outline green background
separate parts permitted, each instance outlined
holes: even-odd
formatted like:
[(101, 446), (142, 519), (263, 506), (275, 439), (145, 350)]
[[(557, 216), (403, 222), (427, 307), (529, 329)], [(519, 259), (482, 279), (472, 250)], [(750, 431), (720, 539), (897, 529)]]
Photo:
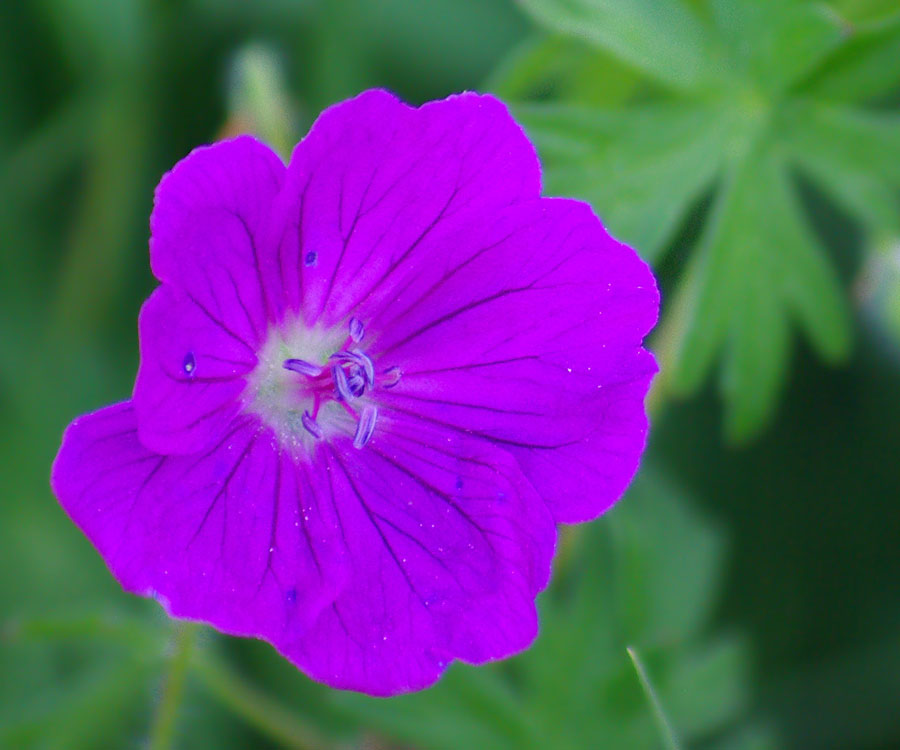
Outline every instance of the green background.
[[(521, 0), (4, 0), (0, 13), (0, 748), (529, 748), (886, 748), (900, 746), (900, 377), (900, 2), (879, 0)], [(136, 315), (152, 287), (146, 248), (153, 189), (161, 174), (196, 145), (246, 129), (257, 133), (285, 154), (323, 107), (372, 86), (388, 87), (414, 104), (468, 88), (498, 92), (539, 146), (548, 193), (589, 199), (608, 226), (654, 264), (664, 293), (663, 320), (651, 340), (663, 367), (650, 401), (654, 425), (644, 468), (623, 502), (593, 524), (564, 530), (551, 588), (541, 596), (542, 631), (534, 648), (506, 662), (479, 668), (455, 665), (435, 689), (385, 701), (332, 691), (309, 681), (266, 645), (168, 621), (156, 604), (125, 595), (52, 497), (47, 476), (63, 428), (74, 416), (128, 396), (137, 364)]]

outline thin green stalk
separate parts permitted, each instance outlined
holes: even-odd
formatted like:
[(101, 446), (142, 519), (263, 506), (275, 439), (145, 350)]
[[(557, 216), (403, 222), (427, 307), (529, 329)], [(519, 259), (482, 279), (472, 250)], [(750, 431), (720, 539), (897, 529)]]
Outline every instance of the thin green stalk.
[(173, 648), (169, 663), (169, 669), (164, 682), (160, 699), (150, 730), (148, 746), (149, 750), (169, 750), (172, 746), (178, 708), (180, 703), (198, 626), (194, 623), (182, 622), (177, 624), (173, 640)]
[(262, 733), (285, 746), (297, 750), (326, 750), (332, 746), (314, 730), (299, 720), (294, 712), (274, 701), (262, 691), (247, 682), (230, 667), (207, 652), (196, 652), (192, 663), (194, 672), (208, 690), (228, 708)]
[(653, 711), (655, 719), (660, 729), (665, 747), (669, 750), (680, 750), (680, 746), (672, 726), (664, 712), (660, 701), (649, 679), (645, 669), (635, 649), (629, 645), (626, 650), (634, 666), (636, 672)]

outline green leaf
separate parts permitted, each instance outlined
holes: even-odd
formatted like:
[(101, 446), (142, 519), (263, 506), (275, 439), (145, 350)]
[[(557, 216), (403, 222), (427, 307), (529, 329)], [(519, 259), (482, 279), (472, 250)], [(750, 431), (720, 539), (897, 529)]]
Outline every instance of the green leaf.
[(789, 347), (788, 316), (793, 315), (821, 354), (830, 360), (840, 360), (850, 348), (850, 325), (846, 304), (832, 268), (823, 257), (804, 222), (783, 161), (770, 146), (760, 146), (735, 166), (708, 227), (682, 293), (688, 300), (688, 311), (675, 356), (672, 386), (676, 392), (690, 393), (702, 382), (717, 352), (724, 347), (726, 355), (723, 389), (727, 407), (726, 430), (731, 439), (745, 440), (760, 430), (769, 419), (786, 376)]
[(589, 201), (614, 235), (634, 246), (645, 259), (655, 262), (682, 224), (689, 209), (710, 186), (719, 170), (724, 130), (715, 111), (682, 102), (666, 102), (621, 110), (608, 110), (551, 104), (532, 104), (515, 107), (514, 111), (537, 146), (545, 167), (545, 194), (573, 196)]
[(685, 642), (709, 618), (719, 584), (725, 548), (720, 529), (692, 507), (687, 497), (670, 481), (651, 470), (644, 470), (626, 497), (604, 519), (614, 546), (615, 592), (616, 604), (615, 613), (616, 627), (622, 629), (627, 642), (639, 644), (643, 649)]
[(662, 83), (678, 89), (689, 90), (702, 88), (713, 77), (715, 68), (702, 23), (688, 7), (678, 0), (520, 0), (521, 5), (540, 23), (550, 29), (592, 42)]
[(830, 4), (844, 17), (852, 24), (876, 23), (892, 16), (897, 12), (897, 0), (831, 0)]
[(665, 680), (660, 686), (667, 696), (667, 708), (674, 723), (690, 736), (702, 736), (739, 718), (750, 704), (750, 659), (746, 640), (737, 636), (728, 636), (711, 641), (684, 655), (665, 676)]
[(772, 93), (778, 93), (809, 73), (814, 67), (838, 46), (845, 36), (845, 27), (840, 18), (821, 2), (801, 2), (797, 0), (713, 0), (713, 14), (739, 80)]
[(794, 134), (793, 142), (809, 150), (825, 154), (834, 161), (854, 165), (857, 170), (864, 171), (896, 188), (900, 188), (900, 112), (872, 112), (836, 105), (802, 102), (793, 110), (791, 121), (794, 128), (799, 128)]
[(900, 58), (900, 12), (895, 12), (892, 16), (852, 29), (849, 41), (834, 53), (800, 88), (803, 94), (812, 98), (832, 99), (850, 102), (861, 102), (888, 95), (900, 86), (900, 67), (897, 63)]
[(505, 100), (524, 100), (532, 97), (544, 98), (550, 93), (560, 100), (572, 99), (603, 107), (618, 106), (634, 96), (642, 79), (634, 71), (606, 53), (589, 44), (559, 36), (534, 36), (518, 45), (510, 56), (494, 71), (483, 87)]

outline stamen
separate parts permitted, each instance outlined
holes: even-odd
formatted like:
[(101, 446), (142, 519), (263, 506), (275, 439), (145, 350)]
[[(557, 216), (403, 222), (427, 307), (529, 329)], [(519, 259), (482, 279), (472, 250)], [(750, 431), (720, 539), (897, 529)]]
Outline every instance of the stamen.
[(193, 352), (188, 352), (184, 357), (182, 366), (183, 370), (187, 375), (192, 377), (194, 373), (196, 367), (196, 363), (195, 358)]
[(382, 387), (386, 389), (392, 388), (398, 384), (402, 375), (401, 369), (397, 366), (393, 366), (384, 371), (385, 378)]
[(314, 377), (320, 375), (323, 368), (305, 360), (299, 359), (288, 359), (283, 362), (283, 368), (308, 376)]
[(342, 368), (338, 365), (334, 365), (331, 370), (336, 389), (340, 398), (348, 402), (354, 399), (356, 397), (350, 391), (347, 378)]
[(373, 362), (364, 352), (358, 349), (354, 349), (353, 352), (362, 366), (365, 372), (366, 383), (370, 387), (374, 387), (375, 377), (375, 371)]
[(355, 448), (360, 449), (364, 447), (370, 440), (374, 432), (377, 415), (377, 408), (373, 407), (367, 407), (363, 412), (358, 422), (353, 442)]
[(305, 410), (301, 418), (301, 423), (306, 430), (317, 439), (321, 439), (323, 436), (323, 432), (321, 428), (308, 411)]
[(357, 398), (363, 395), (365, 388), (365, 380), (361, 374), (353, 374), (348, 380), (348, 387), (353, 396)]
[(351, 339), (356, 343), (358, 343), (363, 339), (365, 330), (363, 324), (359, 319), (354, 317), (349, 322), (349, 331)]

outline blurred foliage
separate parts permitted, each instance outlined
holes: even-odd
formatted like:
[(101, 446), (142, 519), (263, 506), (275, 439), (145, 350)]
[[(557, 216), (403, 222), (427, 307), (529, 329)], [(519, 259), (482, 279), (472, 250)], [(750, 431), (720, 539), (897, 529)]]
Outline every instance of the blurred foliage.
[[(898, 236), (900, 173), (900, 110), (884, 102), (900, 83), (900, 8), (894, 3), (843, 3), (841, 8), (800, 0), (713, 0), (691, 3), (678, 0), (522, 0), (522, 5), (554, 35), (530, 41), (490, 83), (501, 95), (523, 101), (515, 110), (538, 145), (547, 170), (546, 189), (553, 194), (576, 195), (590, 201), (615, 234), (636, 247), (654, 264), (662, 264), (667, 251), (683, 249), (682, 229), (701, 204), (704, 208), (696, 246), (681, 276), (656, 343), (665, 364), (657, 387), (678, 396), (697, 392), (718, 355), (723, 359), (721, 387), (726, 404), (726, 435), (739, 441), (758, 434), (770, 421), (788, 374), (791, 326), (799, 327), (826, 362), (844, 362), (851, 347), (850, 311), (836, 271), (806, 215), (796, 176), (797, 169), (846, 208), (872, 237)], [(562, 71), (542, 63), (559, 51), (570, 59)], [(583, 96), (584, 80), (590, 79), (605, 98)]]
[[(900, 422), (900, 288), (898, 190), (900, 157), (900, 4), (893, 0), (446, 0), (7, 0), (0, 13), (0, 568), (0, 748), (191, 747), (654, 748), (665, 741), (626, 648), (634, 648), (681, 746), (711, 750), (789, 747), (886, 748), (899, 744), (900, 605), (892, 594), (900, 569), (896, 423)], [(127, 396), (137, 364), (136, 314), (152, 285), (145, 245), (153, 189), (162, 172), (198, 144), (241, 131), (257, 132), (285, 156), (321, 108), (369, 86), (387, 86), (413, 102), (483, 87), (508, 99), (541, 150), (547, 192), (589, 199), (611, 229), (653, 263), (665, 290), (664, 320), (655, 342), (664, 364), (653, 404), (658, 416), (644, 471), (621, 504), (595, 524), (563, 530), (552, 586), (540, 598), (542, 632), (531, 650), (509, 661), (477, 668), (458, 664), (430, 691), (385, 701), (332, 691), (309, 681), (267, 645), (168, 620), (155, 603), (126, 596), (51, 496), (46, 478), (63, 426), (75, 415)], [(718, 437), (719, 410), (702, 384), (720, 358), (728, 436), (760, 439), (742, 452), (726, 451)], [(790, 344), (793, 325), (827, 362), (844, 361), (857, 345), (847, 370), (823, 371), (803, 344)], [(698, 397), (679, 404), (666, 398), (699, 391)]]

